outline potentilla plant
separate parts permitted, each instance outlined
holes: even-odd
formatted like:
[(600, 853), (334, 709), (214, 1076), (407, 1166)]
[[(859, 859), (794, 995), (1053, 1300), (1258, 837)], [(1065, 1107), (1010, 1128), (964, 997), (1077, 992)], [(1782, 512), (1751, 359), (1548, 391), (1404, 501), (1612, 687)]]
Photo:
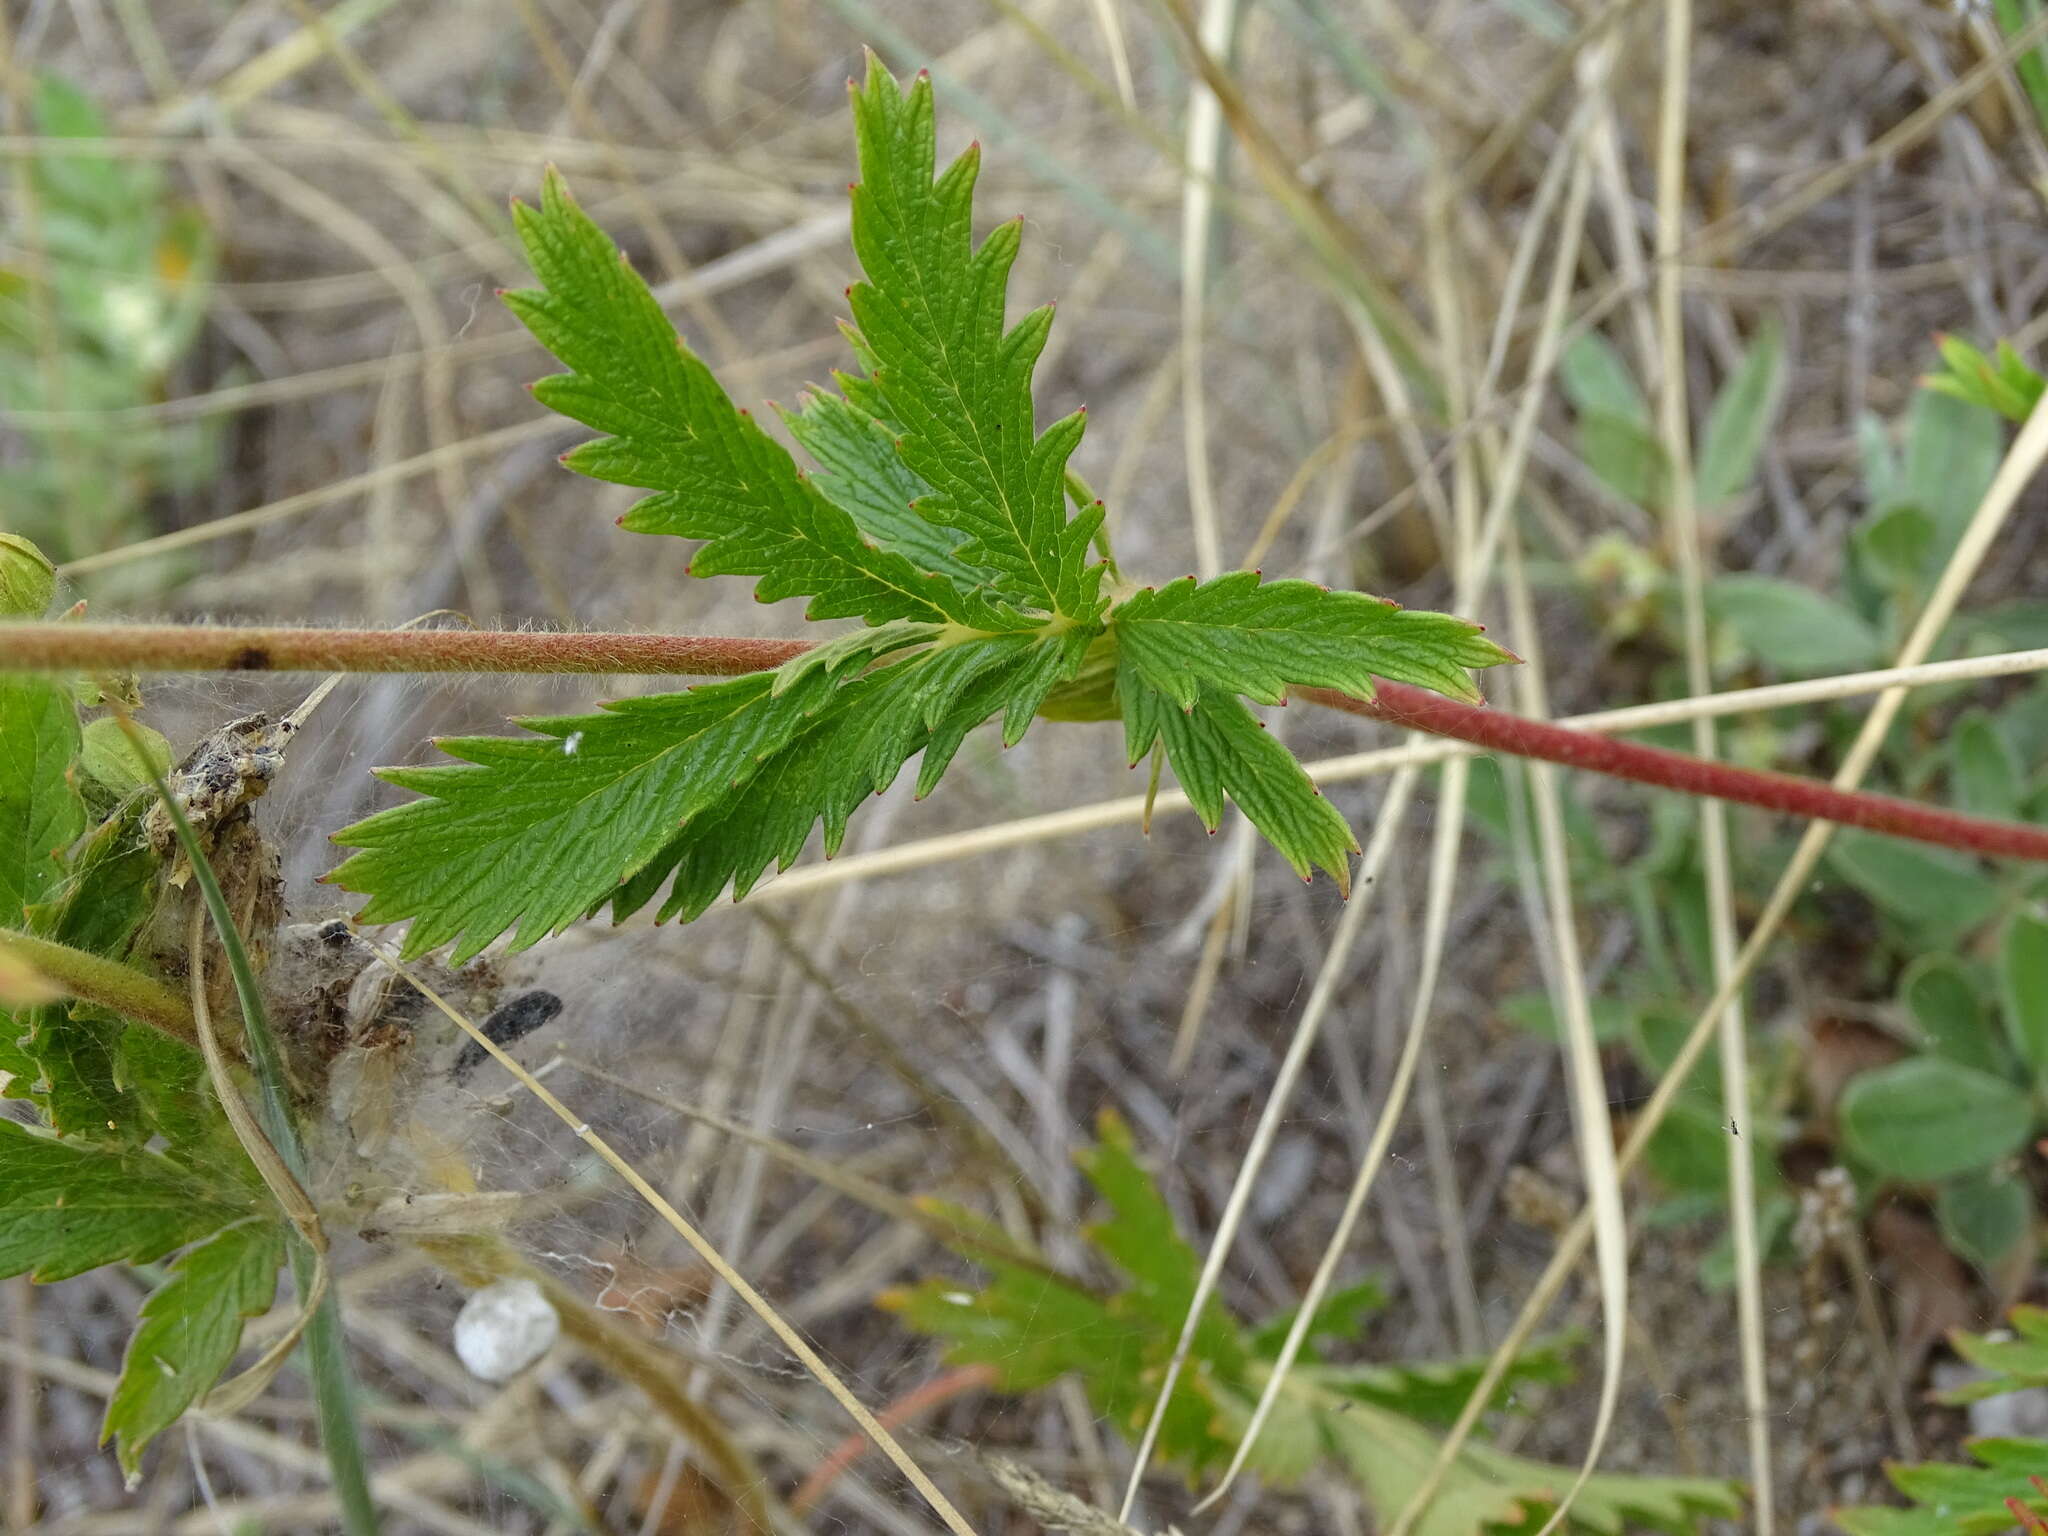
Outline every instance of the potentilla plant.
[(783, 419), (819, 468), (810, 474), (716, 383), (612, 244), (550, 174), (538, 209), (519, 208), (516, 222), (543, 288), (505, 295), (516, 315), (570, 370), (534, 387), (541, 402), (606, 434), (565, 456), (576, 472), (654, 491), (622, 520), (627, 530), (701, 540), (691, 573), (756, 577), (759, 600), (806, 596), (811, 620), (861, 618), (865, 625), (756, 676), (612, 705), (604, 714), (524, 721), (532, 739), (466, 738), (439, 743), (464, 766), (386, 770), (385, 778), (425, 796), (336, 834), (354, 852), (331, 878), (370, 897), (363, 921), (407, 920), (410, 954), (450, 944), (459, 960), (507, 933), (524, 946), (608, 904), (620, 918), (668, 891), (659, 916), (695, 918), (727, 887), (743, 897), (771, 863), (789, 864), (822, 820), (827, 852), (838, 848), (853, 810), (921, 753), (917, 792), (934, 788), (969, 730), (996, 717), (1010, 746), (1040, 717), (1123, 720), (1133, 763), (1161, 748), (1207, 826), (1216, 827), (1227, 795), (1303, 875), (1320, 866), (1345, 883), (1352, 831), (1243, 702), (1278, 703), (1291, 684), (1372, 696), (1375, 675), (1477, 701), (1470, 671), (1510, 659), (1469, 621), (1249, 572), (1143, 588), (1124, 579), (1107, 554), (1101, 504), (1074, 498), (1067, 463), (1086, 426), (1082, 411), (1035, 431), (1031, 374), (1054, 317), (1048, 305), (1005, 327), (1006, 288), (1022, 222), (1004, 223), (976, 247), (970, 223), (979, 152), (971, 148), (935, 179), (933, 93), (922, 76), (906, 92), (874, 61), (853, 100), (862, 181), (853, 189), (852, 239), (866, 278), (851, 288), (849, 340), (861, 365)]
[[(540, 401), (603, 434), (565, 458), (575, 472), (651, 491), (622, 521), (628, 530), (696, 541), (691, 573), (753, 577), (760, 600), (806, 597), (808, 619), (862, 621), (818, 643), (669, 636), (214, 629), (42, 622), (54, 592), (49, 565), (20, 539), (0, 541), (0, 672), (0, 1072), (37, 1121), (0, 1120), (0, 1273), (61, 1279), (107, 1263), (170, 1261), (144, 1311), (106, 1419), (125, 1463), (210, 1389), (236, 1355), (243, 1318), (269, 1307), (287, 1256), (309, 1315), (310, 1367), (346, 1525), (374, 1529), (324, 1264), (320, 1209), (294, 1129), (323, 1073), (276, 1050), (237, 930), (277, 926), (247, 808), (274, 776), (294, 719), (236, 721), (167, 775), (108, 678), (118, 670), (693, 672), (727, 680), (614, 703), (598, 713), (523, 720), (527, 735), (442, 740), (448, 763), (383, 771), (414, 798), (335, 834), (351, 851), (330, 878), (366, 896), (361, 923), (403, 923), (409, 956), (445, 949), (454, 968), (500, 939), (524, 947), (604, 909), (687, 920), (797, 858), (817, 827), (836, 850), (855, 810), (918, 758), (917, 791), (932, 790), (972, 729), (992, 721), (1013, 744), (1037, 721), (1121, 721), (1129, 761), (1168, 765), (1212, 831), (1231, 800), (1297, 872), (1347, 878), (1353, 831), (1247, 706), (1303, 698), (1511, 752), (1994, 855), (2048, 858), (2048, 832), (1724, 765), (1484, 710), (1473, 674), (1512, 659), (1469, 621), (1252, 572), (1138, 585), (1111, 558), (1100, 507), (1068, 468), (1084, 416), (1036, 429), (1031, 374), (1053, 319), (1049, 307), (1007, 324), (1007, 282), (1020, 224), (972, 239), (977, 150), (938, 168), (930, 83), (900, 84), (872, 59), (852, 98), (860, 167), (851, 231), (864, 278), (849, 290), (854, 366), (782, 418), (811, 470), (725, 393), (618, 251), (553, 174), (515, 222), (541, 285), (506, 302), (569, 370), (535, 386)], [(273, 1349), (237, 1390), (257, 1391), (281, 1355)], [(242, 1109), (240, 1085), (254, 1081), (261, 1115)]]

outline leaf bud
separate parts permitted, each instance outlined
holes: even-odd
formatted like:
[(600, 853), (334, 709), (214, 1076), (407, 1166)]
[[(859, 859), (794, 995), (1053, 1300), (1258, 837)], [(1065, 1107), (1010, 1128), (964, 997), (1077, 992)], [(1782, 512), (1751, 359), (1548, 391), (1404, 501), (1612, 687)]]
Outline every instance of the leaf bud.
[[(109, 716), (89, 721), (82, 730), (78, 760), (80, 767), (91, 780), (120, 796), (146, 787), (150, 780), (137, 758), (136, 748), (117, 720)], [(160, 776), (169, 774), (173, 761), (170, 746), (161, 734), (147, 726), (131, 722), (141, 745)]]
[(56, 586), (55, 567), (36, 545), (23, 536), (0, 532), (0, 617), (40, 618), (47, 610), (54, 597)]

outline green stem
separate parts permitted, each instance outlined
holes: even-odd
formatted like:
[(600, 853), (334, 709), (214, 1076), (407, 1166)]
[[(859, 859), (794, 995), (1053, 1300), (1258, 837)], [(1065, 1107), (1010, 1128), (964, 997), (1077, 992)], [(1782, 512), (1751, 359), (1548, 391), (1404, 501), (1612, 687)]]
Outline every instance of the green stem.
[[(379, 1522), (369, 1484), (367, 1465), (356, 1413), (356, 1388), (346, 1352), (338, 1288), (330, 1284), (302, 1338), (322, 1441), (347, 1536), (378, 1536)], [(303, 1297), (313, 1282), (314, 1256), (309, 1245), (294, 1234), (290, 1240), (290, 1259), (296, 1288)]]
[[(259, 1088), (257, 1111), (265, 1133), (292, 1176), (303, 1184), (306, 1178), (305, 1156), (291, 1112), (285, 1066), (245, 947), (205, 850), (131, 722), (118, 714), (136, 760), (147, 774), (175, 829), (228, 962), (242, 1013), (245, 1050)], [(380, 1526), (368, 1484), (367, 1465), (355, 1409), (355, 1390), (345, 1350), (337, 1287), (329, 1285), (309, 1320), (303, 1344), (334, 1491), (346, 1536), (378, 1536)], [(289, 1260), (300, 1298), (312, 1296), (317, 1259), (307, 1238), (295, 1230), (288, 1239)]]
[(185, 999), (155, 979), (130, 966), (17, 930), (0, 929), (0, 948), (13, 953), (70, 996), (101, 1006), (126, 1018), (150, 1026), (196, 1050), (198, 1042), (191, 1009)]

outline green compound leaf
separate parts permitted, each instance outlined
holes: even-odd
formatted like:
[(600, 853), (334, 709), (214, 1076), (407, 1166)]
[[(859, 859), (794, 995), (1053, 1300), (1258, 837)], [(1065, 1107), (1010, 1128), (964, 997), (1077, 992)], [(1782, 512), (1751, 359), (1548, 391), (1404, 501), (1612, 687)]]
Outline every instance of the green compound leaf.
[(173, 1423), (214, 1384), (237, 1352), (245, 1319), (266, 1312), (274, 1299), (278, 1271), (284, 1259), (284, 1229), (268, 1218), (250, 1217), (190, 1248), (172, 1264), (169, 1277), (144, 1302), (103, 1420), (101, 1443), (119, 1435), (118, 1459), (126, 1476), (136, 1475), (141, 1453), (152, 1438)]
[[(1413, 1527), (1418, 1536), (1470, 1536), (1479, 1532), (1537, 1533), (1575, 1477), (1571, 1470), (1515, 1456), (1478, 1443), (1467, 1443), (1425, 1513)], [(1698, 1530), (1703, 1519), (1735, 1517), (1742, 1505), (1728, 1483), (1714, 1479), (1597, 1473), (1581, 1488), (1565, 1522), (1565, 1529), (1616, 1536), (1628, 1530), (1652, 1529), (1684, 1536)], [(1436, 1457), (1436, 1435), (1398, 1415), (1359, 1403), (1346, 1412), (1319, 1413), (1334, 1454), (1364, 1488), (1374, 1508), (1390, 1516), (1406, 1506)]]
[(1183, 709), (1165, 694), (1153, 689), (1127, 658), (1119, 669), (1118, 692), (1124, 714), (1128, 760), (1134, 765), (1159, 743), (1197, 814), (1212, 833), (1220, 824), (1226, 794), (1305, 880), (1317, 866), (1327, 870), (1348, 891), (1348, 856), (1359, 848), (1345, 819), (1326, 801), (1299, 763), (1235, 697), (1216, 689), (1206, 689), (1192, 709)]
[(0, 1278), (28, 1272), (37, 1281), (56, 1281), (114, 1262), (147, 1262), (216, 1231), (250, 1214), (248, 1209), (154, 1154), (90, 1148), (44, 1136), (10, 1121), (0, 1121)]
[[(953, 1246), (992, 1276), (979, 1291), (936, 1277), (881, 1298), (913, 1328), (945, 1342), (948, 1362), (989, 1364), (1002, 1391), (1023, 1394), (1070, 1375), (1078, 1379), (1096, 1411), (1134, 1440), (1145, 1429), (1201, 1266), (1117, 1116), (1103, 1115), (1099, 1145), (1080, 1154), (1080, 1165), (1110, 1208), (1113, 1218), (1085, 1228), (1084, 1236), (1129, 1282), (1108, 1292), (956, 1242)], [(1405, 1504), (1434, 1460), (1440, 1440), (1421, 1418), (1448, 1419), (1479, 1376), (1474, 1361), (1338, 1366), (1306, 1361), (1295, 1366), (1248, 1463), (1273, 1482), (1293, 1482), (1326, 1463), (1352, 1476), (1383, 1523)], [(1157, 1448), (1161, 1460), (1195, 1475), (1228, 1462), (1282, 1338), (1271, 1326), (1250, 1334), (1217, 1302), (1196, 1332), (1188, 1362), (1162, 1422)], [(1418, 1529), (1432, 1536), (1471, 1536), (1484, 1531), (1535, 1532), (1573, 1477), (1570, 1469), (1519, 1458), (1472, 1440), (1460, 1453)], [(1741, 1507), (1729, 1483), (1715, 1480), (1600, 1474), (1590, 1481), (1567, 1522), (1571, 1530), (1618, 1536), (1626, 1526), (1691, 1533), (1703, 1517), (1733, 1517)], [(1558, 1348), (1545, 1342), (1527, 1350), (1510, 1371), (1509, 1384), (1559, 1380), (1568, 1375)], [(1348, 1292), (1327, 1333), (1348, 1336), (1378, 1293), (1365, 1287)]]
[(509, 296), (514, 311), (572, 371), (538, 385), (541, 400), (607, 435), (569, 455), (579, 471), (655, 491), (624, 520), (627, 527), (705, 540), (693, 570), (758, 575), (760, 598), (811, 595), (810, 616), (863, 616), (867, 630), (826, 641), (776, 674), (607, 706), (604, 714), (530, 720), (527, 739), (462, 738), (441, 744), (458, 764), (384, 770), (386, 780), (424, 796), (335, 835), (355, 852), (328, 878), (369, 896), (364, 922), (410, 921), (408, 954), (451, 945), (459, 961), (506, 934), (521, 948), (606, 905), (628, 914), (668, 891), (660, 916), (694, 918), (728, 886), (740, 897), (772, 866), (788, 867), (821, 821), (828, 854), (839, 846), (853, 809), (921, 753), (918, 794), (932, 789), (971, 728), (998, 714), (1011, 745), (1039, 712), (1066, 721), (1123, 718), (1133, 761), (1160, 745), (1212, 831), (1230, 797), (1305, 877), (1321, 866), (1345, 882), (1352, 832), (1237, 696), (1277, 702), (1290, 684), (1371, 693), (1376, 674), (1476, 700), (1471, 670), (1512, 659), (1465, 621), (1250, 573), (1138, 592), (1111, 614), (1100, 590), (1108, 562), (1090, 563), (1101, 507), (1068, 519), (1066, 460), (1082, 430), (1078, 414), (1036, 435), (1030, 381), (1051, 311), (1004, 326), (1015, 224), (973, 244), (974, 150), (936, 176), (932, 91), (922, 78), (905, 91), (874, 61), (852, 96), (862, 180), (853, 192), (853, 237), (867, 280), (849, 289), (863, 374), (842, 374), (782, 419), (820, 468), (809, 477), (732, 402), (676, 336), (651, 293), (551, 174), (539, 210), (520, 209), (518, 224), (544, 288)]
[(654, 490), (622, 520), (629, 530), (706, 540), (689, 567), (695, 575), (756, 575), (762, 602), (809, 594), (808, 616), (950, 620), (984, 629), (1027, 628), (1030, 621), (1002, 612), (894, 551), (871, 544), (849, 516), (804, 477), (787, 451), (733, 404), (702, 361), (683, 344), (653, 296), (610, 239), (575, 205), (558, 174), (548, 174), (540, 208), (515, 208), (517, 227), (543, 288), (506, 294), (507, 304), (542, 344), (573, 371), (538, 382), (535, 397), (556, 411), (610, 435), (586, 443), (564, 459), (570, 468), (594, 478)]
[(1084, 431), (1084, 416), (1076, 412), (1035, 435), (1031, 374), (1052, 322), (1051, 307), (1035, 310), (1004, 330), (1007, 278), (1019, 246), (1020, 221), (1002, 224), (976, 249), (972, 236), (972, 197), (980, 151), (972, 146), (936, 178), (932, 85), (921, 75), (906, 93), (871, 53), (865, 82), (852, 91), (861, 180), (852, 193), (852, 238), (866, 278), (849, 290), (858, 344), (890, 421), (898, 427), (902, 462), (932, 489), (917, 502), (920, 515), (965, 534), (964, 558), (999, 573), (998, 592), (1008, 600), (1090, 623), (1099, 615), (1102, 566), (1089, 563), (1090, 544), (1102, 520), (1099, 508), (1068, 521), (1064, 498), (1065, 464)]
[(1198, 584), (1193, 577), (1136, 592), (1111, 613), (1123, 657), (1145, 682), (1188, 709), (1206, 687), (1242, 694), (1267, 705), (1281, 703), (1287, 684), (1336, 688), (1363, 698), (1372, 697), (1374, 675), (1479, 702), (1469, 671), (1514, 660), (1467, 619), (1408, 609), (1364, 593), (1330, 590), (1302, 580), (1262, 581), (1257, 572), (1235, 572)]
[(1911, 1508), (1861, 1506), (1831, 1511), (1835, 1523), (1850, 1536), (1998, 1536), (2020, 1525), (2007, 1501), (2016, 1500), (2038, 1516), (2048, 1515), (2048, 1500), (2031, 1485), (2034, 1477), (2048, 1478), (2048, 1440), (2021, 1438), (1985, 1438), (1969, 1441), (1965, 1448), (1978, 1465), (1887, 1463), (1885, 1472), (1898, 1491), (1914, 1502)]
[[(922, 632), (885, 626), (859, 633), (869, 644), (837, 648), (837, 668), (799, 656), (783, 671), (608, 705), (601, 714), (525, 720), (531, 738), (470, 737), (439, 743), (462, 764), (382, 770), (386, 780), (430, 797), (386, 810), (336, 835), (335, 841), (360, 850), (329, 875), (332, 882), (373, 897), (360, 914), (367, 923), (412, 918), (405, 951), (415, 955), (452, 941), (458, 964), (510, 929), (514, 947), (526, 947), (611, 900), (622, 915), (646, 903), (671, 875), (676, 883), (664, 916), (699, 914), (730, 880), (743, 895), (770, 862), (793, 860), (817, 818), (826, 822), (828, 848), (836, 848), (854, 806), (889, 784), (908, 756), (925, 751), (920, 790), (930, 790), (969, 729), (1002, 711), (1007, 741), (1019, 738), (1046, 692), (1079, 664), (1087, 632), (983, 635), (904, 653), (894, 649)], [(892, 652), (878, 670), (853, 675), (879, 651)]]

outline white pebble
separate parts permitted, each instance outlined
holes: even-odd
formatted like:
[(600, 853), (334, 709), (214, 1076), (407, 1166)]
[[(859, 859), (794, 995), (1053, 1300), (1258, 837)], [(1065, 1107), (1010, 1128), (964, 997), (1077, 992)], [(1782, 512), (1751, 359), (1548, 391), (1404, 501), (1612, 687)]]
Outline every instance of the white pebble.
[(500, 1281), (474, 1292), (465, 1303), (454, 1324), (454, 1350), (465, 1367), (478, 1378), (495, 1383), (507, 1381), (539, 1360), (556, 1341), (561, 1327), (556, 1312), (534, 1280), (519, 1278)]

